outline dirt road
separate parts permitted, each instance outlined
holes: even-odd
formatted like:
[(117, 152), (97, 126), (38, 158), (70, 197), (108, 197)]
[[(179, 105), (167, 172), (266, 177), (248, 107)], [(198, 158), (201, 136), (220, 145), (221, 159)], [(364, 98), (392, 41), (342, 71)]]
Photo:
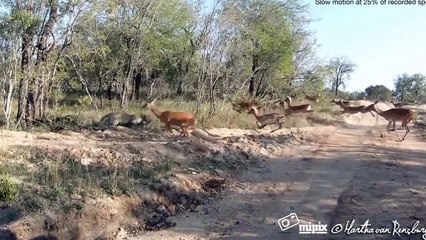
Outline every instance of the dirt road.
[[(385, 140), (380, 138), (375, 126), (351, 126), (345, 128), (327, 127), (318, 127), (307, 136), (308, 144), (288, 150), (283, 156), (268, 159), (259, 167), (248, 171), (231, 184), (219, 200), (213, 198), (211, 203), (202, 206), (195, 212), (190, 212), (170, 219), (177, 223), (176, 227), (156, 232), (148, 232), (136, 237), (127, 237), (122, 239), (239, 239), (243, 240), (258, 239), (422, 239), (422, 232), (411, 236), (401, 232), (399, 238), (394, 231), (394, 219), (398, 222), (400, 229), (406, 227), (411, 229), (414, 223), (419, 220), (417, 229), (426, 228), (426, 143), (418, 141), (415, 133), (409, 134), (404, 142), (396, 142), (396, 134), (390, 133)], [(277, 220), (290, 214), (295, 212), (301, 224), (327, 224), (327, 234), (299, 234), (299, 227), (295, 226), (283, 232), (277, 224)], [(345, 228), (347, 221), (355, 220), (355, 224), (337, 234), (331, 234), (331, 229), (337, 231), (340, 226)], [(364, 233), (348, 234), (369, 219), (368, 228), (358, 229)], [(368, 233), (379, 228), (388, 233), (380, 234)]]

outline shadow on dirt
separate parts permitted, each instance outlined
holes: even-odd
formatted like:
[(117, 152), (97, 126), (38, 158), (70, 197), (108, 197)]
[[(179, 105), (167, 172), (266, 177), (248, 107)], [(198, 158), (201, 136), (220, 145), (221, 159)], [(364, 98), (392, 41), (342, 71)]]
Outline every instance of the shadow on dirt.
[(17, 220), (22, 217), (21, 211), (17, 208), (8, 206), (2, 206), (0, 209), (0, 226), (3, 225), (5, 225)]
[[(197, 139), (175, 141), (163, 134), (151, 133), (147, 134), (131, 130), (119, 133), (112, 131), (88, 133), (98, 140), (118, 143), (113, 145), (106, 145), (115, 151), (117, 145), (135, 142), (166, 142), (163, 148), (172, 155), (152, 163), (145, 163), (140, 156), (128, 160), (115, 158), (115, 165), (110, 163), (82, 164), (79, 159), (74, 159), (66, 155), (58, 169), (54, 169), (54, 176), (61, 176), (62, 180), (53, 183), (60, 189), (68, 189), (69, 185), (77, 186), (91, 177), (109, 195), (124, 195), (147, 186), (161, 194), (162, 201), (154, 202), (144, 202), (138, 205), (129, 207), (133, 216), (140, 219), (150, 209), (150, 217), (143, 220), (152, 224), (153, 230), (160, 226), (171, 226), (166, 217), (194, 209), (205, 201), (178, 191), (175, 185), (166, 185), (159, 180), (164, 179), (172, 168), (177, 173), (207, 172), (217, 176), (216, 170), (228, 171), (228, 174), (241, 174), (243, 169), (255, 166), (262, 161), (272, 162), (272, 166), (279, 170), (280, 174), (260, 178), (244, 179), (252, 184), (265, 184), (269, 186), (282, 186), (282, 192), (272, 192), (268, 189), (255, 189), (250, 193), (228, 192), (239, 199), (236, 206), (227, 206), (224, 202), (221, 211), (227, 214), (234, 213), (238, 217), (217, 219), (218, 224), (206, 225), (199, 229), (183, 230), (177, 227), (176, 231), (203, 231), (206, 227), (222, 236), (214, 239), (280, 239), (301, 237), (296, 231), (281, 233), (277, 225), (265, 222), (265, 219), (278, 219), (294, 211), (303, 218), (315, 217), (318, 212), (325, 214), (329, 219), (311, 219), (317, 221), (328, 222), (328, 226), (354, 219), (361, 222), (370, 219), (373, 226), (390, 226), (392, 220), (397, 219), (403, 227), (417, 219), (424, 222), (426, 214), (426, 193), (425, 189), (426, 181), (424, 160), (426, 152), (419, 150), (405, 150), (388, 146), (329, 144), (327, 148), (318, 148), (316, 152), (306, 152), (301, 156), (281, 158), (270, 157), (255, 151), (248, 151), (247, 147), (257, 143), (258, 150), (272, 151), (292, 142), (296, 137), (289, 135), (249, 135), (241, 137), (230, 137), (222, 139), (224, 146), (221, 150), (216, 145)], [(47, 156), (49, 164), (59, 160), (65, 154), (62, 150), (52, 153), (39, 148), (35, 148), (40, 157), (29, 160), (33, 165), (43, 167), (34, 176), (46, 185), (45, 180), (50, 179), (51, 169), (44, 165)], [(137, 155), (143, 153), (131, 145), (125, 145), (127, 152)], [(332, 188), (336, 189), (337, 195), (321, 195)], [(178, 153), (187, 157), (184, 162), (175, 157)], [(333, 236), (328, 239), (342, 239), (343, 234)], [(350, 235), (355, 239), (363, 239), (364, 235)], [(61, 195), (55, 196), (57, 201), (66, 198)], [(389, 235), (371, 235), (378, 239)], [(239, 211), (248, 214), (238, 216)], [(4, 235), (11, 235), (12, 233), (5, 231)], [(305, 186), (300, 189), (293, 186)], [(169, 194), (175, 190), (178, 194)], [(345, 124), (350, 129), (354, 126)], [(312, 201), (321, 203), (316, 205)], [(189, 165), (192, 169), (188, 172)]]
[(54, 236), (46, 235), (42, 235), (40, 236), (36, 236), (38, 237), (31, 238), (31, 240), (58, 240), (60, 239)]
[[(246, 146), (251, 144), (266, 145), (271, 142), (285, 143), (294, 137), (284, 136), (255, 136), (231, 137), (222, 139), (223, 143), (218, 145), (198, 139), (192, 138), (181, 141), (173, 141), (168, 137), (153, 133), (144, 139), (140, 137), (141, 133), (133, 130), (126, 130), (119, 133), (114, 131), (90, 133), (105, 140), (95, 147), (76, 144), (72, 145), (67, 142), (57, 142), (55, 146), (45, 147), (49, 142), (29, 147), (22, 152), (24, 161), (28, 161), (28, 165), (34, 166), (25, 178), (26, 185), (24, 189), (32, 199), (49, 202), (49, 210), (57, 216), (56, 223), (57, 229), (50, 231), (61, 239), (66, 239), (70, 236), (75, 236), (74, 226), (79, 226), (79, 222), (86, 222), (83, 231), (103, 232), (108, 229), (108, 224), (112, 224), (121, 217), (127, 217), (142, 220), (136, 228), (142, 231), (149, 230), (156, 230), (173, 226), (166, 218), (175, 214), (193, 210), (199, 205), (205, 203), (208, 198), (221, 191), (223, 187), (219, 180), (209, 181), (214, 176), (222, 177), (241, 173), (245, 169), (254, 166), (267, 157), (255, 151), (247, 151)], [(113, 219), (111, 213), (104, 209), (100, 212), (92, 212), (93, 217), (85, 209), (87, 203), (96, 202), (90, 196), (94, 193), (109, 196), (113, 199), (133, 195), (140, 195), (142, 200), (139, 204), (130, 205)], [(152, 162), (145, 161), (143, 148), (148, 150), (146, 143), (158, 144), (154, 141), (166, 140), (162, 146), (163, 150)], [(32, 236), (47, 232), (34, 223), (23, 223), (28, 225)], [(147, 194), (144, 190), (155, 192), (158, 196), (153, 201), (144, 199)], [(177, 175), (194, 176), (195, 180), (189, 179), (177, 179)], [(33, 239), (53, 239), (43, 235)], [(18, 145), (12, 145), (11, 149), (23, 149)], [(157, 146), (150, 151), (154, 152), (162, 149)], [(106, 152), (99, 151), (101, 145), (106, 148)], [(176, 158), (177, 154), (185, 156), (185, 159)], [(99, 136), (112, 133), (112, 137)], [(98, 220), (106, 225), (96, 224)], [(195, 178), (200, 173), (199, 181)], [(126, 154), (116, 155), (122, 151)], [(20, 228), (10, 228), (15, 231)], [(169, 153), (166, 157), (163, 152)], [(132, 145), (130, 141), (137, 142)]]
[[(313, 123), (320, 124), (320, 125), (329, 126), (339, 127), (347, 129), (358, 129), (367, 130), (373, 128), (378, 127), (378, 125), (366, 126), (354, 124), (346, 122), (342, 119), (345, 116), (338, 114), (340, 115), (336, 115), (334, 119), (320, 117), (318, 116), (311, 117), (307, 118)], [(376, 123), (376, 119), (372, 117), (371, 118), (371, 123)], [(365, 114), (369, 117), (370, 117), (369, 114)]]
[(17, 240), (16, 234), (9, 230), (5, 229), (0, 229), (0, 239), (5, 240)]
[[(277, 219), (295, 211), (300, 219), (307, 218), (313, 222), (323, 222), (327, 219), (311, 219), (310, 216), (314, 216), (320, 212), (336, 203), (336, 199), (330, 196), (320, 198), (313, 192), (321, 192), (321, 189), (338, 188), (338, 182), (349, 180), (349, 185), (345, 186), (337, 197), (337, 205), (329, 212), (325, 214), (328, 218), (328, 229), (337, 224), (345, 225), (347, 221), (355, 220), (354, 228), (358, 227), (367, 220), (371, 224), (370, 228), (389, 228), (392, 232), (393, 226), (392, 221), (397, 220), (401, 227), (411, 229), (416, 221), (420, 222), (419, 229), (426, 220), (426, 193), (425, 189), (426, 183), (426, 166), (424, 162), (426, 151), (402, 150), (394, 147), (378, 146), (363, 146), (355, 147), (337, 145), (328, 149), (320, 149), (329, 157), (325, 158), (311, 156), (285, 161), (289, 164), (297, 160), (296, 167), (300, 172), (283, 174), (280, 179), (276, 179), (272, 181), (285, 182), (310, 180), (306, 182), (310, 187), (305, 191), (290, 191), (282, 196), (283, 206), (287, 206), (288, 210), (276, 210), (282, 214), (272, 213), (266, 217)], [(318, 239), (318, 235), (299, 236), (297, 228), (285, 233), (279, 233), (278, 225), (270, 225), (269, 231), (265, 232), (255, 227), (242, 227), (235, 225), (231, 227), (226, 223), (231, 229), (224, 227), (216, 231), (231, 235), (215, 239), (239, 239), (243, 240), (260, 239), (280, 239), (284, 238), (311, 239)], [(335, 171), (343, 171), (339, 164), (346, 161), (348, 166), (354, 166), (353, 161), (362, 161), (351, 179), (337, 179), (333, 182), (328, 176), (336, 175)], [(343, 232), (334, 236), (329, 233), (324, 239), (366, 239), (366, 234), (355, 234), (347, 235)], [(411, 239), (415, 237), (401, 233), (401, 237), (384, 234), (367, 234), (370, 239)], [(315, 201), (324, 203), (320, 209), (310, 208), (311, 199), (304, 204), (305, 196), (317, 196)], [(252, 198), (264, 199), (271, 198), (270, 194), (266, 193), (256, 193)], [(253, 209), (262, 209), (264, 206), (252, 206)], [(318, 162), (323, 166), (319, 169), (315, 168)], [(302, 209), (291, 207), (302, 204)], [(300, 197), (288, 199), (286, 196), (300, 196)], [(421, 234), (416, 234), (416, 239), (421, 238)], [(293, 203), (291, 199), (297, 199)], [(369, 160), (364, 160), (367, 156)]]
[[(16, 234), (9, 230), (1, 230), (0, 228), (0, 239), (3, 240), (18, 240)], [(54, 236), (48, 235), (41, 235), (36, 237), (29, 239), (30, 240), (58, 240), (60, 239)]]
[[(421, 234), (409, 235), (401, 233), (401, 238), (390, 234), (354, 234), (348, 235), (343, 232), (335, 235), (330, 235), (330, 228), (338, 224), (346, 225), (347, 221), (355, 220), (354, 227), (358, 227), (367, 220), (371, 224), (370, 228), (389, 228), (392, 232), (393, 226), (392, 221), (397, 220), (401, 228), (411, 228), (416, 221), (420, 221), (419, 228), (423, 227), (426, 220), (426, 165), (425, 161), (426, 151), (420, 150), (406, 150), (396, 147), (365, 144), (355, 145), (346, 145), (332, 144), (328, 147), (320, 148), (316, 151), (306, 152), (301, 156), (281, 158), (266, 158), (274, 170), (283, 174), (265, 175), (261, 177), (242, 178), (243, 182), (248, 181), (252, 187), (264, 185), (270, 187), (250, 189), (250, 193), (228, 192), (237, 202), (233, 205), (227, 203), (227, 199), (217, 203), (221, 213), (214, 223), (201, 223), (198, 228), (182, 229), (177, 222), (176, 232), (197, 233), (213, 232), (221, 236), (212, 239), (232, 239), (243, 240), (266, 239), (374, 239), (421, 239)], [(300, 235), (297, 227), (282, 233), (277, 225), (276, 220), (293, 212), (298, 214), (300, 220), (327, 223), (329, 233), (326, 235)], [(279, 192), (270, 191), (280, 189)]]

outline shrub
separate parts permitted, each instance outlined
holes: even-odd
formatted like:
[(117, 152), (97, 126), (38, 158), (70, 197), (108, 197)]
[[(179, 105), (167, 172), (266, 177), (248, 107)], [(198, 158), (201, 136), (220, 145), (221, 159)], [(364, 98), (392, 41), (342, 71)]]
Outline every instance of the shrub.
[(10, 176), (4, 173), (0, 173), (0, 201), (7, 202), (11, 202), (16, 196), (18, 192), (18, 188), (16, 184), (11, 180)]

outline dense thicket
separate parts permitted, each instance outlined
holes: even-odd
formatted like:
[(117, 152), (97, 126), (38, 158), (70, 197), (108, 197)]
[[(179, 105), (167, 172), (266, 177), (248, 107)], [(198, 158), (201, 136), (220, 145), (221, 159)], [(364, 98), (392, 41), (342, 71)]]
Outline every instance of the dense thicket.
[[(0, 74), (4, 115), (8, 123), (14, 119), (24, 124), (26, 120), (42, 117), (64, 101), (87, 102), (97, 109), (103, 107), (105, 101), (117, 99), (123, 108), (131, 101), (153, 98), (178, 98), (197, 101), (197, 109), (201, 102), (209, 101), (211, 114), (216, 110), (217, 99), (231, 99), (241, 95), (256, 97), (274, 96), (286, 94), (296, 95), (321, 91), (329, 81), (336, 94), (353, 70), (354, 65), (349, 61), (320, 61), (315, 54), (315, 38), (308, 28), (311, 21), (308, 7), (297, 0), (226, 0), (206, 1), (184, 0), (100, 0), (96, 1), (80, 0), (9, 0), (3, 2), (0, 20)], [(351, 68), (342, 75), (337, 71), (349, 63)], [(16, 119), (11, 113), (16, 112)]]

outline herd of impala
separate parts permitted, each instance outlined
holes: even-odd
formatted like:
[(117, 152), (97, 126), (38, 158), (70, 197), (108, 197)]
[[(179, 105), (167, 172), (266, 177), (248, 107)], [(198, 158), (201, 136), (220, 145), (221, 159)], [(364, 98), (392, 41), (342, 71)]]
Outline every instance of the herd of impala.
[[(233, 103), (233, 109), (240, 113), (244, 111), (248, 114), (252, 114), (255, 117), (258, 128), (264, 128), (265, 126), (274, 124), (278, 127), (270, 132), (273, 132), (282, 128), (282, 124), (287, 120), (287, 116), (294, 114), (305, 113), (312, 114), (313, 110), (311, 104), (292, 105), (292, 98), (288, 96), (282, 101), (276, 101), (272, 110), (259, 113), (261, 108), (255, 100), (243, 101), (237, 103)], [(342, 114), (369, 113), (375, 118), (374, 112), (388, 121), (387, 131), (395, 131), (400, 141), (404, 140), (406, 136), (410, 131), (408, 124), (415, 118), (416, 114), (413, 110), (406, 108), (402, 108), (401, 104), (392, 103), (395, 107), (384, 111), (382, 111), (376, 106), (379, 101), (375, 101), (373, 104), (366, 106), (350, 106), (351, 101), (346, 101), (339, 99), (334, 99), (329, 103), (334, 103), (342, 108)], [(188, 130), (194, 130), (197, 124), (197, 119), (192, 113), (188, 112), (164, 111), (157, 108), (152, 104), (155, 100), (145, 105), (159, 120), (164, 123), (167, 130), (173, 133), (171, 129), (172, 125), (180, 127), (181, 131), (181, 136), (189, 136)], [(402, 122), (401, 129), (407, 130), (401, 140), (395, 126), (395, 122)], [(317, 99), (309, 99), (313, 101), (317, 101)], [(391, 124), (393, 124), (393, 128), (391, 128)]]

